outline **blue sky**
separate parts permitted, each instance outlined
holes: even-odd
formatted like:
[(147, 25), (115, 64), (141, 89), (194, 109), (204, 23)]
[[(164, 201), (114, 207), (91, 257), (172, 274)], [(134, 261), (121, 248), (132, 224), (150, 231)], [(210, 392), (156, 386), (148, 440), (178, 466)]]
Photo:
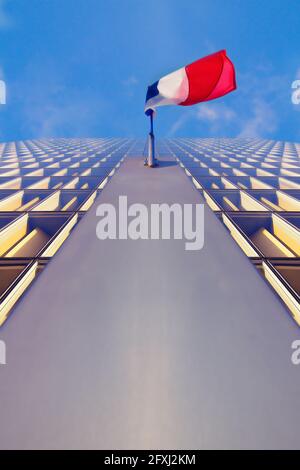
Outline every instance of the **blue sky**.
[(225, 48), (236, 66), (238, 90), (222, 99), (191, 107), (165, 107), (158, 110), (155, 126), (158, 136), (186, 136), (195, 137), (218, 136), (245, 136), (300, 141), (300, 107), (291, 103), (291, 83), (300, 77), (300, 0), (66, 0), (0, 0), (0, 76), (7, 84), (7, 104), (0, 106), (0, 141), (55, 136), (62, 137), (83, 136), (144, 136), (148, 129), (148, 122), (143, 113), (143, 108), (147, 86), (162, 76), (207, 54)]

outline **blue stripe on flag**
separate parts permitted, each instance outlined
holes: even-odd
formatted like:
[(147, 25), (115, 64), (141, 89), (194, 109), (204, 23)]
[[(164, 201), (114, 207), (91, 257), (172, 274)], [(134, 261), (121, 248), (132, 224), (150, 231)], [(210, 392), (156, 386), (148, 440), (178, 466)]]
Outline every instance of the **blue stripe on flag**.
[[(148, 101), (149, 100), (158, 95), (159, 95), (158, 85), (159, 81), (156, 82), (152, 84), (153, 85), (148, 86), (146, 98), (146, 103), (145, 101), (146, 105)], [(150, 115), (154, 112), (153, 111), (152, 109), (149, 109), (144, 113), (149, 116)]]
[(158, 87), (158, 81), (149, 86), (148, 87), (146, 98), (146, 102), (150, 99), (159, 94)]

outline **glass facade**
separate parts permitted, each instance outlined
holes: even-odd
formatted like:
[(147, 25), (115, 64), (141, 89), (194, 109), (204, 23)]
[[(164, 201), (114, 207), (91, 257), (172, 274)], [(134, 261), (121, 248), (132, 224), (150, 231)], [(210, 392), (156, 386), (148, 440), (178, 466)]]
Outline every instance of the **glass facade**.
[[(254, 139), (165, 139), (157, 142), (157, 156), (173, 156), (199, 193), (199, 200), (206, 203), (264, 278), (278, 294), (300, 326), (300, 144)], [(143, 139), (49, 139), (4, 143), (0, 144), (0, 326), (4, 322), (16, 302), (69, 236), (78, 223), (100, 194), (102, 189), (128, 155), (141, 158), (147, 147)], [(180, 200), (180, 187), (177, 194)]]
[(91, 206), (105, 185), (123, 161), (134, 142), (128, 139), (47, 139), (4, 143), (0, 144), (0, 326), (4, 322), (16, 302), (61, 246), (85, 213)]
[(288, 308), (296, 322), (300, 325), (300, 144), (255, 139), (170, 139), (160, 142), (158, 149), (161, 154), (172, 154), (195, 186), (203, 198), (254, 265), (274, 289)]

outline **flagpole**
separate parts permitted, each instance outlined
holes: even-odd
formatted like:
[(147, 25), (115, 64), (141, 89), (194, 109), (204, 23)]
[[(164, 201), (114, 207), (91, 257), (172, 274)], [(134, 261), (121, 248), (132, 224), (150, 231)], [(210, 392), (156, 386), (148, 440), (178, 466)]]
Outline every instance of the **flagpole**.
[(157, 162), (155, 156), (155, 141), (153, 125), (153, 112), (151, 109), (149, 114), (150, 120), (150, 131), (148, 137), (148, 153), (147, 166), (152, 167), (153, 167), (157, 166)]

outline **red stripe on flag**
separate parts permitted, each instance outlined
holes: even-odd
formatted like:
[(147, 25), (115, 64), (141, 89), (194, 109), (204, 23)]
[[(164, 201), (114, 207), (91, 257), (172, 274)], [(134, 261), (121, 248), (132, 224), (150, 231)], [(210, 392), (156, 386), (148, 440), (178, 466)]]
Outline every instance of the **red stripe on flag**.
[(204, 101), (211, 100), (222, 96), (236, 89), (235, 71), (232, 63), (226, 55), (226, 51), (223, 50), (198, 60), (185, 67), (189, 83), (189, 94), (187, 99), (179, 104), (184, 106), (191, 105)]

